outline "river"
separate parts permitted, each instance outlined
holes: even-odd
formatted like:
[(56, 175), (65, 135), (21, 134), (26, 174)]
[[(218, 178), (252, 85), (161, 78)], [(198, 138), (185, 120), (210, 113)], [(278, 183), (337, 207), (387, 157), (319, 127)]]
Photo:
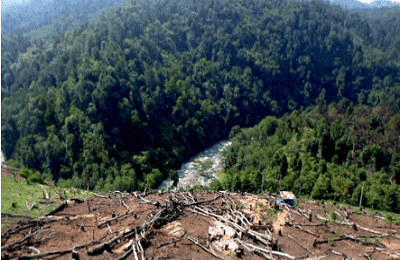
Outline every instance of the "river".
[[(203, 172), (216, 178), (217, 177), (217, 173), (223, 169), (223, 159), (221, 153), (227, 147), (231, 145), (231, 140), (223, 140), (206, 149), (190, 159), (182, 165), (178, 172), (179, 179), (178, 188), (184, 188), (195, 185), (198, 180), (201, 186), (207, 186), (211, 183), (211, 179), (207, 179), (200, 175), (201, 163), (208, 166), (203, 166)], [(168, 188), (172, 183), (170, 179), (168, 179), (163, 181), (159, 188)]]

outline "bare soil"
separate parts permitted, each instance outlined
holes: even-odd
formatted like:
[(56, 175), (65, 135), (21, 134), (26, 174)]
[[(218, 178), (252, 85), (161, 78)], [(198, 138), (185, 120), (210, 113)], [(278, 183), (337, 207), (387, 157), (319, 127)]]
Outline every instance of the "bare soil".
[[(368, 212), (358, 215), (348, 207), (337, 206), (332, 204), (324, 205), (309, 201), (299, 201), (299, 207), (282, 207), (276, 215), (268, 206), (274, 199), (267, 196), (221, 192), (214, 193), (210, 192), (140, 193), (123, 193), (115, 192), (80, 201), (72, 199), (62, 204), (64, 208), (48, 216), (37, 219), (19, 218), (19, 222), (4, 230), (1, 236), (1, 253), (2, 259), (136, 259), (189, 259), (344, 259), (400, 259), (400, 227), (384, 223), (381, 216)], [(335, 223), (328, 218), (333, 209), (338, 214)], [(16, 217), (2, 216), (2, 222), (10, 221)], [(216, 228), (212, 237), (209, 233), (209, 227)], [(124, 249), (132, 239), (133, 243)]]

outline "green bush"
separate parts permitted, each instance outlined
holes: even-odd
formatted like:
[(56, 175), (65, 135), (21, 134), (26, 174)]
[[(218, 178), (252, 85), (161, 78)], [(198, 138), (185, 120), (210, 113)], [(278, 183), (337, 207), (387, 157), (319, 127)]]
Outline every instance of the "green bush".
[(333, 210), (330, 215), (330, 217), (333, 223), (334, 222), (335, 223), (337, 218), (337, 214), (336, 214), (335, 210)]
[(36, 171), (28, 177), (28, 181), (31, 183), (39, 183), (43, 184), (43, 180), (41, 175), (39, 171)]
[(217, 179), (215, 179), (211, 181), (209, 188), (211, 191), (215, 191), (222, 190), (222, 186), (219, 180)]

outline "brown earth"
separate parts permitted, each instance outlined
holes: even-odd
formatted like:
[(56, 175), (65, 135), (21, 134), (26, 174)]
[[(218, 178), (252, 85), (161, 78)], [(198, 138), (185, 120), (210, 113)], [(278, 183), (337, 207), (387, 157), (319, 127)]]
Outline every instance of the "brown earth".
[(1, 175), (4, 175), (6, 177), (13, 178), (13, 177), (19, 180), (24, 179), (26, 179), (18, 175), (18, 171), (14, 169), (12, 169), (4, 165), (1, 165)]
[[(19, 218), (19, 223), (4, 230), (1, 236), (2, 250), (2, 259), (27, 259), (31, 258), (52, 259), (71, 259), (74, 247), (80, 259), (120, 259), (126, 253), (126, 259), (142, 259), (142, 253), (146, 259), (256, 259), (400, 259), (400, 226), (386, 224), (379, 215), (372, 217), (370, 212), (359, 215), (349, 208), (333, 205), (320, 205), (314, 202), (299, 201), (299, 207), (283, 208), (276, 214), (267, 206), (274, 199), (259, 195), (220, 192), (214, 193), (210, 192), (143, 193), (122, 193), (116, 192), (87, 199), (83, 202), (71, 200), (64, 208), (50, 216), (40, 218), (35, 220)], [(336, 223), (326, 219), (334, 209), (338, 214)], [(216, 228), (212, 238), (209, 234), (209, 227)], [(6, 222), (12, 217), (3, 216), (1, 221)], [(125, 245), (129, 244), (130, 240), (134, 242), (125, 252)], [(323, 214), (325, 206), (327, 214)]]

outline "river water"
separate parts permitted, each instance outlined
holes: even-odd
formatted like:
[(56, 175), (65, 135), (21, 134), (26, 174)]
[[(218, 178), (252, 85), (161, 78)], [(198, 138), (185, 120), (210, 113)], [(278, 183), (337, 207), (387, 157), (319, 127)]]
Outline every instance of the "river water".
[[(179, 179), (178, 188), (185, 188), (188, 186), (193, 187), (198, 180), (201, 186), (207, 186), (211, 183), (211, 179), (207, 179), (201, 176), (201, 171), (215, 178), (217, 177), (217, 173), (223, 169), (223, 159), (221, 153), (226, 148), (231, 145), (231, 140), (223, 140), (206, 149), (190, 159), (186, 162), (182, 164), (181, 168), (178, 171)], [(159, 189), (163, 187), (166, 189), (173, 183), (168, 179), (163, 181), (159, 188)]]

